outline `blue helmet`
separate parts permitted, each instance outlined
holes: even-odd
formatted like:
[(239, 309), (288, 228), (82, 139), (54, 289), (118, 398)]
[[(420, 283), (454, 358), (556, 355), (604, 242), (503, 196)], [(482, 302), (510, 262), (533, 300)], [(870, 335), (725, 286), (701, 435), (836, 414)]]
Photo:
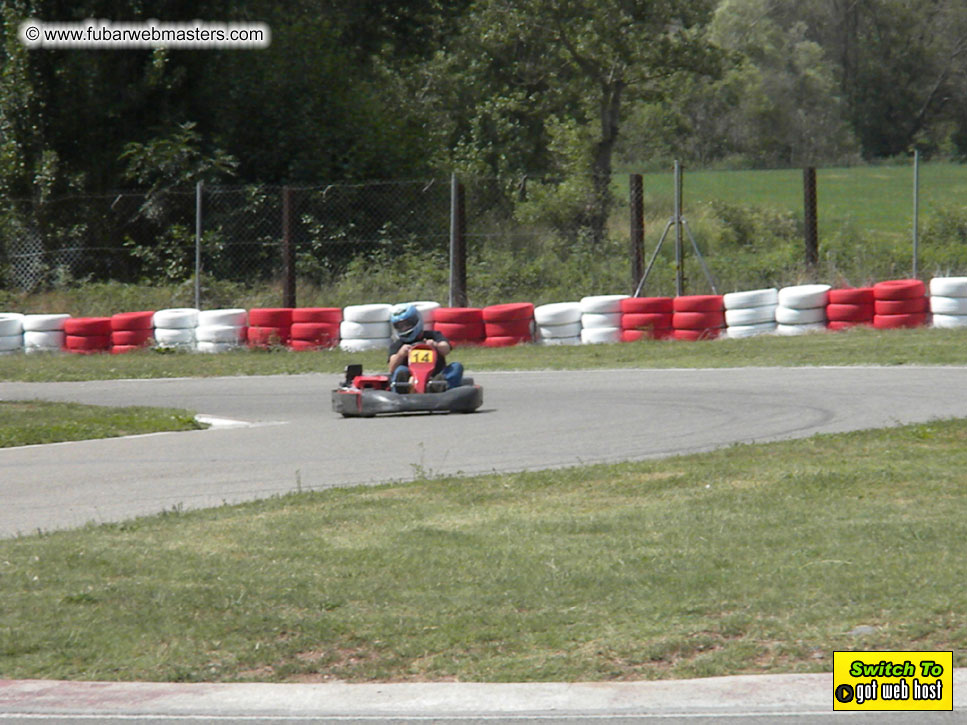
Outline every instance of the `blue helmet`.
[(424, 329), (422, 317), (418, 309), (412, 305), (398, 305), (392, 309), (390, 320), (395, 334), (405, 343), (412, 343), (418, 340)]

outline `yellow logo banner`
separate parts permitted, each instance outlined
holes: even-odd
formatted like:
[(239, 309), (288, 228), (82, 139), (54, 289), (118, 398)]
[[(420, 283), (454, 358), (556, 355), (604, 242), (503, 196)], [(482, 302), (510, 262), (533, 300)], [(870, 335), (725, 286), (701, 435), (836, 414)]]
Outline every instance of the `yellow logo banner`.
[(952, 652), (860, 652), (838, 651), (834, 653), (834, 710), (953, 710), (952, 685)]

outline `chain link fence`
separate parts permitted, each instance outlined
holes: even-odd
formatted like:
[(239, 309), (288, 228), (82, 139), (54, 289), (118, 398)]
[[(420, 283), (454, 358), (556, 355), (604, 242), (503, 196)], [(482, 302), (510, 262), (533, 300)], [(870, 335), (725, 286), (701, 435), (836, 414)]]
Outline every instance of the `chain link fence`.
[[(67, 196), (43, 200), (0, 200), (0, 286), (7, 290), (43, 290), (90, 280), (156, 284), (189, 282), (196, 276), (196, 254), (204, 280), (277, 288), (287, 277), (323, 291), (319, 296), (335, 305), (407, 296), (447, 301), (453, 207), (451, 178), (440, 178), (302, 187), (260, 186), (213, 186), (200, 189), (184, 188), (151, 195), (138, 192)], [(807, 264), (803, 248), (802, 169), (684, 172), (684, 214), (721, 291), (793, 284), (812, 278), (839, 285), (910, 275), (914, 199), (909, 166), (818, 170), (819, 236), (818, 263)], [(478, 305), (517, 299), (540, 302), (635, 290), (630, 262), (629, 174), (617, 174), (614, 181), (615, 202), (606, 240), (590, 241), (573, 222), (582, 198), (571, 180), (462, 178), (464, 205), (460, 222), (464, 233), (469, 304)], [(967, 274), (967, 167), (934, 163), (923, 171), (921, 276)], [(672, 173), (644, 174), (642, 251), (649, 259), (673, 210)], [(675, 264), (673, 245), (666, 242), (643, 294), (674, 294)], [(690, 291), (701, 292), (704, 275), (688, 248), (685, 271)]]
[(202, 273), (211, 278), (253, 284), (280, 279), (285, 267), (285, 244), (291, 245), (297, 275), (319, 285), (333, 282), (357, 259), (381, 262), (403, 252), (446, 252), (449, 236), (450, 199), (448, 181), (435, 179), (301, 187), (258, 186), (208, 187), (171, 191), (151, 197), (140, 193), (65, 196), (46, 201), (10, 199), (0, 211), (0, 268), (4, 287), (29, 291), (74, 280), (181, 282), (193, 277), (198, 243)]
[[(197, 264), (204, 278), (252, 285), (278, 283), (290, 269), (300, 281), (320, 287), (332, 285), (352, 270), (372, 271), (410, 260), (445, 268), (448, 263), (452, 207), (450, 179), (439, 178), (301, 187), (263, 186), (210, 186), (170, 191), (152, 196), (130, 192), (107, 195), (71, 195), (48, 200), (11, 200), (0, 208), (0, 279), (4, 288), (31, 291), (88, 280), (129, 282), (180, 283), (195, 277)], [(465, 228), (478, 256), (488, 247), (517, 237), (531, 242), (517, 250), (533, 252), (540, 236), (513, 220), (513, 206), (496, 180), (484, 179), (470, 183)]]
[[(189, 237), (193, 225), (192, 194), (175, 192), (150, 200), (145, 194), (124, 192), (110, 195), (65, 196), (40, 202), (25, 200), (10, 200), (0, 213), (0, 269), (4, 285), (13, 289), (30, 290), (66, 284), (79, 280), (132, 280), (158, 272), (155, 263), (170, 240)], [(182, 268), (170, 274), (191, 272)], [(157, 245), (160, 251), (149, 254)]]

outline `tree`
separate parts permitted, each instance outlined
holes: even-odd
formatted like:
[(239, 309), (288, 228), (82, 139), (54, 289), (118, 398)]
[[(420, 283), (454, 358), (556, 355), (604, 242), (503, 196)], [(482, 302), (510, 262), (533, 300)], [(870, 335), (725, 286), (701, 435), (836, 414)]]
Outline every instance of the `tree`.
[(141, 212), (150, 219), (163, 217), (164, 198), (167, 193), (179, 187), (184, 188), (200, 181), (212, 183), (234, 175), (238, 165), (238, 160), (218, 148), (206, 155), (201, 149), (201, 138), (191, 121), (177, 126), (171, 132), (152, 139), (146, 143), (134, 142), (128, 143), (119, 158), (128, 163), (123, 177), (147, 189)]
[(576, 211), (574, 222), (588, 229), (592, 239), (602, 240), (611, 203), (612, 161), (628, 101), (639, 98), (661, 99), (665, 87), (662, 81), (677, 73), (716, 74), (721, 56), (701, 33), (715, 3), (703, 0), (480, 0), (468, 11), (460, 37), (430, 64), (440, 97), (466, 115), (450, 123), (450, 145), (457, 160), (481, 160), (498, 173), (550, 173), (573, 170), (579, 158), (587, 188), (582, 210)]
[(907, 152), (914, 143), (937, 149), (943, 146), (953, 127), (963, 132), (967, 115), (967, 7), (959, 0), (810, 0), (795, 4), (796, 10), (807, 24), (809, 34), (822, 46), (837, 65), (837, 74), (850, 122), (867, 158), (887, 157)]
[(822, 47), (808, 36), (808, 27), (803, 20), (772, 11), (779, 6), (769, 0), (723, 0), (716, 11), (709, 35), (719, 46), (738, 53), (741, 58), (719, 83), (710, 84), (710, 97), (724, 96), (730, 102), (723, 110), (732, 150), (762, 165), (807, 165), (844, 158), (852, 153), (853, 141), (844, 118), (845, 109), (840, 97), (835, 68)]

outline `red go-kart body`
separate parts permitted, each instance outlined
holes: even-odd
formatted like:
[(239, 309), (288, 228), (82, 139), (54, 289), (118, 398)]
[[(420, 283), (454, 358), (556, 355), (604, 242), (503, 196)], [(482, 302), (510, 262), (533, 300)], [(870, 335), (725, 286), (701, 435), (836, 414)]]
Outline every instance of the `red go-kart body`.
[(474, 412), (482, 403), (482, 388), (474, 384), (472, 379), (465, 378), (460, 386), (448, 389), (444, 381), (433, 379), (433, 371), (436, 366), (437, 354), (435, 348), (421, 343), (411, 346), (407, 364), (411, 377), (407, 392), (397, 392), (390, 389), (390, 378), (386, 375), (363, 375), (361, 365), (347, 365), (346, 378), (337, 389), (332, 391), (332, 402), (334, 411), (346, 417), (370, 417), (380, 414), (415, 412)]

